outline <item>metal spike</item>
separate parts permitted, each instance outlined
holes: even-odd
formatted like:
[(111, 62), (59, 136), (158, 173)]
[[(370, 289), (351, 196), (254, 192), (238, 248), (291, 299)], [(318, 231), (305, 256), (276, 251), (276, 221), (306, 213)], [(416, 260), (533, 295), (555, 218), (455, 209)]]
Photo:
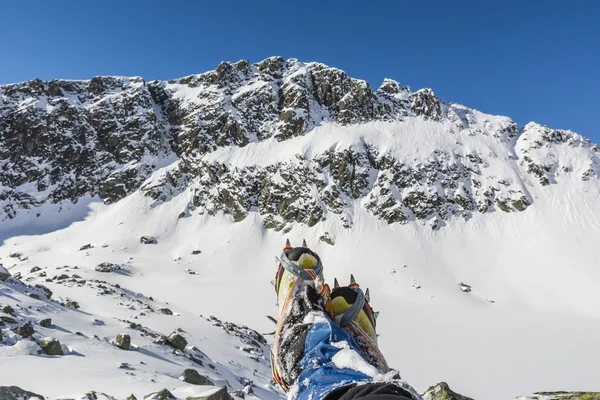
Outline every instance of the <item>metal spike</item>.
[(367, 288), (364, 294), (365, 298), (367, 303), (370, 303), (370, 293), (368, 288)]
[(307, 244), (306, 240), (304, 239), (303, 238), (302, 247), (308, 248), (306, 247), (308, 247)]
[(286, 247), (291, 247), (291, 244), (289, 239), (290, 238), (286, 239)]
[(350, 279), (350, 284), (356, 284), (356, 281), (352, 273)]
[(334, 289), (340, 287), (339, 283), (337, 279), (338, 278), (334, 278)]
[(376, 321), (377, 320), (380, 313), (379, 311), (375, 311), (374, 313), (373, 311), (373, 317)]

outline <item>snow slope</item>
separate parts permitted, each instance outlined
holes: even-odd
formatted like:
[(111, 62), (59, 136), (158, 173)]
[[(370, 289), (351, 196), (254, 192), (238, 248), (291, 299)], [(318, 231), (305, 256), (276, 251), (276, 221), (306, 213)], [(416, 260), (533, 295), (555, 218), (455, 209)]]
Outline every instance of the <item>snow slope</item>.
[[(508, 117), (490, 115), (439, 99), (428, 89), (413, 92), (388, 79), (377, 90), (335, 68), (274, 57), (251, 65), (246, 61), (223, 63), (214, 71), (166, 82), (137, 78), (97, 77), (89, 81), (33, 81), (0, 87), (0, 262), (14, 277), (0, 283), (0, 385), (14, 385), (53, 398), (72, 398), (93, 390), (121, 399), (133, 393), (138, 397), (166, 388), (179, 397), (215, 391), (205, 386), (192, 387), (179, 379), (185, 368), (192, 368), (229, 391), (245, 391), (246, 398), (277, 399), (285, 397), (270, 381), (268, 346), (274, 326), (265, 316), (275, 316), (274, 261), (287, 237), (296, 245), (304, 239), (323, 257), (326, 279), (348, 280), (351, 272), (369, 290), (379, 317), (380, 345), (389, 362), (421, 392), (439, 381), (447, 381), (454, 390), (477, 399), (505, 399), (540, 391), (598, 391), (600, 347), (600, 271), (595, 265), (600, 252), (600, 148), (574, 132), (551, 129), (532, 123), (520, 128)], [(43, 337), (54, 337), (63, 344), (64, 357), (37, 354)], [(185, 349), (175, 349), (164, 340), (175, 331), (189, 342)], [(23, 339), (10, 329), (32, 322), (34, 340)], [(123, 351), (113, 344), (118, 334), (130, 334), (133, 348)], [(101, 263), (114, 264), (112, 273), (95, 270)], [(155, 244), (141, 244), (142, 235), (156, 238)], [(44, 285), (54, 293), (49, 299), (37, 285)], [(39, 326), (42, 318), (53, 318), (51, 327)]]
[[(257, 212), (236, 223), (227, 215), (191, 214), (178, 218), (194, 194), (187, 189), (158, 204), (139, 191), (110, 206), (91, 199), (74, 211), (46, 212), (38, 219), (17, 218), (2, 225), (0, 259), (11, 274), (21, 273), (25, 282), (45, 284), (58, 299), (76, 300), (82, 308), (75, 310), (24, 296), (23, 289), (2, 285), (0, 303), (11, 305), (26, 318), (52, 317), (54, 328), (37, 328), (39, 335), (56, 337), (70, 350), (64, 357), (39, 356), (21, 341), (10, 347), (16, 336), (3, 329), (10, 337), (0, 349), (2, 384), (12, 384), (55, 398), (95, 390), (122, 398), (133, 392), (138, 396), (167, 387), (170, 391), (184, 384), (177, 380), (183, 369), (195, 364), (129, 326), (128, 320), (165, 335), (181, 327), (187, 339), (211, 360), (196, 368), (220, 385), (231, 385), (229, 391), (245, 387), (239, 376), (254, 382), (254, 397), (271, 400), (284, 396), (270, 384), (267, 347), (261, 345), (253, 350), (206, 318), (210, 315), (267, 333), (275, 328), (265, 315), (276, 315), (275, 298), (271, 282), (275, 272), (275, 260), (287, 236), (298, 245), (303, 237), (323, 257), (326, 278), (346, 280), (353, 272), (363, 287), (371, 288), (373, 307), (382, 312), (378, 322), (381, 349), (396, 369), (420, 391), (444, 379), (458, 392), (479, 399), (505, 399), (543, 390), (597, 390), (600, 326), (600, 271), (595, 265), (598, 258), (600, 191), (597, 180), (580, 180), (580, 174), (556, 174), (558, 184), (545, 186), (530, 182), (522, 164), (511, 159), (502, 143), (471, 136), (448, 137), (441, 124), (414, 119), (407, 122), (360, 125), (354, 128), (325, 125), (307, 135), (284, 142), (268, 140), (243, 147), (227, 146), (205, 156), (206, 162), (222, 162), (233, 167), (255, 165), (279, 157), (282, 161), (334, 146), (343, 149), (364, 141), (411, 163), (428, 157), (436, 148), (459, 151), (495, 152), (499, 158), (489, 174), (518, 180), (535, 202), (523, 212), (474, 214), (469, 219), (453, 218), (442, 229), (432, 230), (426, 220), (391, 225), (373, 216), (356, 200), (352, 217), (354, 225), (347, 230), (332, 213), (314, 227), (296, 223), (287, 234), (266, 229)], [(572, 169), (582, 169), (577, 148), (563, 148), (557, 158)], [(109, 343), (118, 333), (130, 333), (136, 350), (122, 351)], [(62, 272), (79, 275), (86, 285), (45, 280)], [(102, 261), (123, 265), (121, 272), (103, 273), (93, 270)], [(101, 295), (96, 280), (106, 281), (116, 294)], [(158, 244), (140, 244), (141, 235), (155, 236)], [(326, 232), (336, 243), (332, 246), (317, 239)], [(459, 290), (460, 281), (472, 286), (470, 294)], [(164, 315), (156, 310), (168, 306), (175, 315)], [(147, 303), (153, 311), (144, 310), (134, 299)], [(132, 365), (132, 370), (117, 368), (123, 361)], [(79, 251), (84, 244), (92, 244), (94, 248)], [(43, 271), (29, 273), (35, 265)], [(148, 180), (158, 179), (160, 170)]]

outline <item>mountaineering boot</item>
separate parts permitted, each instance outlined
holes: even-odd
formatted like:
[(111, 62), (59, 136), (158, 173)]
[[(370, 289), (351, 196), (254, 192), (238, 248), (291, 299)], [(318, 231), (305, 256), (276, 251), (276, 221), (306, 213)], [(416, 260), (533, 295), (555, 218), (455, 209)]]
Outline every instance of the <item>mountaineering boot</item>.
[(281, 255), (278, 260), (279, 264), (275, 280), (275, 287), (279, 309), (280, 316), (286, 307), (286, 300), (289, 296), (294, 286), (297, 282), (314, 287), (318, 293), (322, 291), (324, 287), (323, 268), (319, 256), (306, 247), (292, 247), (288, 239)]
[(274, 282), (277, 298), (279, 313), (278, 324), (271, 353), (272, 375), (274, 381), (287, 391), (301, 372), (299, 362), (303, 355), (304, 340), (312, 324), (303, 322), (305, 316), (312, 311), (325, 312), (331, 316), (330, 288), (324, 283), (323, 272), (323, 266), (318, 255), (305, 246), (293, 248), (288, 240), (278, 261), (278, 269)]
[(373, 311), (369, 303), (370, 299), (369, 290), (364, 293), (355, 280), (352, 274), (349, 286), (340, 287), (335, 278), (334, 288), (331, 294), (331, 301), (334, 321), (352, 337), (358, 344), (362, 352), (364, 357), (369, 363), (382, 372), (388, 372), (389, 368), (383, 356), (379, 350), (377, 342), (376, 324), (376, 320), (379, 313)]

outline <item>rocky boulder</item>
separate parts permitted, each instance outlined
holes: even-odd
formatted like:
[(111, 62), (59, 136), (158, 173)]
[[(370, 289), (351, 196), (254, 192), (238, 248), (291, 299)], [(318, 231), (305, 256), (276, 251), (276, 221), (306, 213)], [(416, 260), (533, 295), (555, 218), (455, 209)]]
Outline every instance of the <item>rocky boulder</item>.
[(143, 397), (144, 400), (177, 400), (173, 394), (171, 394), (166, 388), (164, 389), (163, 389), (158, 392), (152, 393)]
[(141, 237), (140, 238), (140, 243), (143, 244), (158, 244), (157, 239), (151, 236), (143, 236)]
[(196, 395), (187, 397), (186, 400), (232, 400), (232, 398), (229, 394), (226, 387), (222, 387), (207, 395)]
[(50, 318), (46, 318), (41, 320), (37, 323), (41, 326), (45, 328), (50, 328), (52, 325), (52, 321)]
[(123, 268), (120, 265), (112, 263), (106, 262), (104, 262), (95, 267), (95, 270), (99, 272), (107, 273), (120, 270)]
[(183, 336), (176, 332), (172, 332), (166, 339), (167, 343), (171, 345), (173, 347), (182, 351), (185, 349), (188, 343), (186, 339)]
[(115, 343), (120, 349), (125, 350), (129, 350), (131, 342), (131, 338), (130, 335), (124, 334), (118, 334), (116, 338)]
[(60, 341), (58, 339), (50, 337), (46, 337), (41, 340), (40, 345), (44, 354), (58, 356), (64, 355)]
[(9, 272), (0, 264), (0, 281), (5, 281), (11, 276)]
[(194, 369), (185, 369), (182, 374), (180, 378), (184, 382), (196, 385), (209, 385), (214, 386), (214, 384), (211, 380), (204, 376), (200, 374)]
[(28, 322), (23, 325), (12, 329), (12, 331), (18, 335), (22, 336), (23, 338), (27, 338), (32, 336), (35, 332), (34, 328), (30, 322)]
[(427, 390), (422, 396), (424, 400), (474, 400), (470, 398), (457, 393), (451, 390), (446, 382), (441, 382), (427, 389)]

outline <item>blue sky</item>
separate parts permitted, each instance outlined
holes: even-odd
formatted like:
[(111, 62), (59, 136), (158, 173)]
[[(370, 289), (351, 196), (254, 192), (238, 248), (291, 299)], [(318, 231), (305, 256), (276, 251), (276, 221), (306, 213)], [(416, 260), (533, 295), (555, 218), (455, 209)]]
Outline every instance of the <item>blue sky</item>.
[(138, 75), (148, 79), (168, 79), (214, 69), (220, 61), (246, 59), (255, 62), (272, 55), (309, 61), (318, 61), (343, 69), (351, 76), (367, 80), (376, 88), (386, 76), (414, 88), (431, 87), (443, 100), (458, 102), (488, 113), (508, 115), (522, 125), (532, 120), (557, 128), (571, 129), (600, 142), (600, 133), (596, 117), (600, 111), (600, 1), (590, 0), (557, 1), (553, 0), (501, 1), (415, 1), (403, 0), (341, 1), (329, 0), (294, 2), (260, 0), (252, 1), (56, 0), (0, 1), (0, 85), (39, 77), (45, 80), (55, 78), (88, 79), (97, 75)]

